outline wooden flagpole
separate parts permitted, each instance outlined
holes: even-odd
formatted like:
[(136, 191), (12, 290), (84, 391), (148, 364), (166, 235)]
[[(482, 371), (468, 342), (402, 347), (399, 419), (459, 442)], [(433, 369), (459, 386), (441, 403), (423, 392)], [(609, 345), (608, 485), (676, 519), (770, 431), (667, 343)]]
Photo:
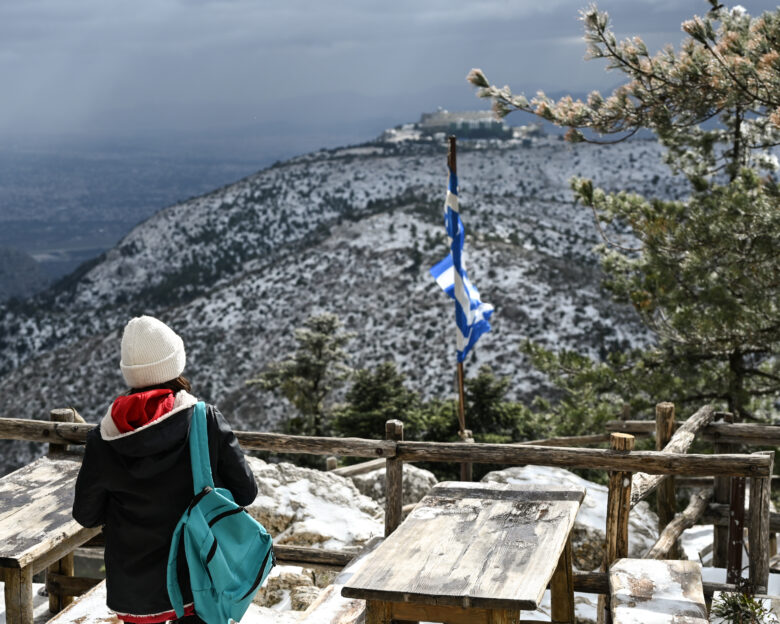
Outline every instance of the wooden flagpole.
[[(471, 431), (466, 430), (465, 415), (464, 367), (462, 362), (457, 362), (458, 404), (459, 435), (462, 440), (468, 442), (473, 442)], [(448, 166), (453, 175), (457, 175), (456, 140), (455, 135), (449, 136), (448, 155)], [(460, 466), (460, 477), (462, 481), (472, 481), (472, 463), (462, 463)]]

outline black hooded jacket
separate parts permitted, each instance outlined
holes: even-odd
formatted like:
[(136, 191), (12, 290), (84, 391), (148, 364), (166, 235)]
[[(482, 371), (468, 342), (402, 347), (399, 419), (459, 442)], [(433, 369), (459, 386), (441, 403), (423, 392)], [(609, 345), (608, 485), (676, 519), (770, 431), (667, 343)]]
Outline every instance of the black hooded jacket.
[[(194, 496), (188, 440), (189, 427), (195, 399), (185, 392), (179, 392), (173, 409), (167, 414), (137, 430), (122, 434), (114, 426), (109, 412), (98, 427), (89, 432), (82, 466), (76, 484), (73, 516), (82, 526), (93, 527), (103, 525), (108, 607), (118, 613), (142, 616), (160, 614), (171, 610), (166, 583), (167, 562), (173, 530)], [(257, 495), (257, 486), (236, 439), (225, 419), (214, 406), (207, 406), (207, 417), (210, 461), (215, 485), (231, 491), (238, 505), (248, 505)], [(184, 555), (181, 551), (179, 558), (179, 579), (185, 604), (192, 601)]]

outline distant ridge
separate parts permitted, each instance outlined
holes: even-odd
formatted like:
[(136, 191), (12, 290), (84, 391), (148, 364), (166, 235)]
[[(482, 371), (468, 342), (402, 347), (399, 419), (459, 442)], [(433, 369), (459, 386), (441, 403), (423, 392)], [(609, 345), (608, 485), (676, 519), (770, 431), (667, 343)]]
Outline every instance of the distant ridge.
[[(392, 358), (408, 376), (410, 385), (427, 395), (450, 396), (454, 344), (451, 306), (426, 272), (447, 250), (441, 214), (446, 181), (445, 146), (433, 141), (384, 134), (384, 140), (308, 154), (275, 165), (235, 183), (165, 209), (140, 224), (92, 266), (23, 305), (0, 307), (0, 384), (6, 413), (19, 417), (46, 418), (49, 408), (73, 405), (93, 423), (103, 414), (111, 397), (123, 389), (118, 367), (119, 331), (130, 316), (145, 313), (158, 315), (184, 336), (188, 352), (187, 372), (201, 398), (219, 403), (235, 427), (271, 429), (287, 405), (244, 384), (245, 380), (291, 349), (293, 332), (310, 313), (333, 311), (357, 337), (348, 346), (353, 366), (369, 367)], [(654, 142), (634, 141), (608, 147), (564, 144), (558, 137), (534, 137), (530, 140), (460, 142), (459, 160), (461, 206), (467, 227), (467, 265), (485, 300), (496, 306), (492, 332), (483, 337), (467, 367), (467, 375), (484, 362), (512, 380), (512, 396), (529, 399), (545, 387), (544, 380), (521, 359), (517, 345), (527, 337), (553, 347), (575, 347), (596, 356), (647, 340), (631, 309), (613, 304), (599, 288), (600, 274), (592, 247), (599, 242), (591, 213), (572, 205), (567, 179), (585, 174), (607, 188), (670, 196), (675, 192)]]

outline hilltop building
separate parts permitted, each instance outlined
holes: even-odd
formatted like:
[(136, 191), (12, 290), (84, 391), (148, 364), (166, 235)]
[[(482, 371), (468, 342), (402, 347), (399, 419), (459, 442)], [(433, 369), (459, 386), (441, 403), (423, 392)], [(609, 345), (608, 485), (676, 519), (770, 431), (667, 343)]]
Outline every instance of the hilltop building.
[(513, 134), (512, 128), (507, 125), (503, 120), (497, 120), (491, 111), (474, 111), (452, 112), (442, 109), (435, 112), (422, 114), (418, 126), (422, 133), (429, 135), (442, 132), (449, 134), (455, 134), (462, 138), (500, 138), (505, 139), (512, 138)]

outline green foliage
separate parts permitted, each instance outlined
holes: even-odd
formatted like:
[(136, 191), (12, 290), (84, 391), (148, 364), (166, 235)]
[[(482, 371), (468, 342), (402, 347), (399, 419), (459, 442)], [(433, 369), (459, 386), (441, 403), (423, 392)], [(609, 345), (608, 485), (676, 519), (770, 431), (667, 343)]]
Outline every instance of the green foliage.
[(722, 593), (712, 602), (711, 616), (721, 617), (725, 624), (778, 624), (778, 620), (771, 610), (764, 607), (761, 601), (757, 600), (745, 585), (738, 583), (743, 591), (731, 593)]
[[(599, 249), (607, 278), (605, 285), (618, 300), (632, 304), (657, 340), (648, 350), (608, 355), (602, 364), (593, 364), (571, 353), (547, 354), (532, 345), (524, 347), (534, 362), (564, 389), (564, 401), (550, 408), (556, 415), (573, 421), (573, 431), (597, 423), (625, 401), (638, 408), (666, 399), (680, 404), (716, 401), (742, 416), (758, 416), (780, 392), (780, 194), (772, 175), (763, 177), (761, 171), (776, 171), (778, 162), (766, 149), (780, 142), (780, 54), (775, 43), (780, 37), (780, 9), (754, 18), (740, 8), (730, 10), (714, 2), (711, 12), (682, 24), (688, 36), (678, 51), (668, 46), (653, 56), (638, 36), (618, 42), (610, 28), (607, 14), (593, 6), (582, 12), (590, 58), (606, 59), (609, 69), (624, 73), (626, 82), (607, 97), (593, 91), (585, 102), (566, 97), (554, 102), (542, 93), (531, 99), (491, 85), (481, 70), (472, 70), (469, 80), (480, 89), (478, 95), (492, 99), (495, 112), (501, 117), (516, 109), (529, 112), (570, 130), (568, 141), (591, 141), (594, 134), (615, 135), (618, 142), (645, 128), (653, 131), (666, 150), (666, 160), (672, 171), (686, 178), (690, 189), (684, 201), (670, 201), (621, 192), (609, 193), (595, 187), (591, 180), (575, 178), (571, 183), (577, 200), (594, 213), (604, 243)], [(636, 242), (626, 246), (615, 234), (629, 229)]]
[(295, 330), (295, 339), (298, 344), (297, 349), (283, 360), (271, 363), (258, 378), (247, 381), (247, 384), (257, 384), (261, 389), (281, 395), (296, 408), (298, 414), (286, 420), (286, 432), (293, 434), (321, 436), (328, 432), (328, 410), (327, 400), (333, 391), (343, 386), (352, 371), (346, 364), (348, 357), (344, 347), (354, 335), (342, 331), (342, 325), (338, 317), (332, 314), (323, 314), (307, 318), (303, 327)]
[(398, 371), (394, 362), (385, 362), (372, 369), (360, 369), (354, 372), (352, 385), (346, 394), (346, 404), (334, 412), (332, 426), (337, 435), (370, 438), (379, 438), (384, 437), (386, 421), (392, 419), (402, 420), (405, 424), (407, 436), (415, 432), (414, 428), (420, 407), (420, 396), (404, 386), (405, 376)]
[[(393, 362), (386, 362), (374, 368), (357, 370), (353, 376), (353, 384), (347, 392), (345, 404), (333, 412), (332, 430), (339, 435), (379, 439), (384, 437), (385, 422), (390, 419), (398, 419), (404, 422), (404, 439), (424, 441), (460, 441), (456, 400), (436, 398), (423, 402), (419, 394), (404, 386), (405, 376), (399, 372)], [(478, 442), (503, 443), (545, 437), (550, 432), (539, 418), (522, 404), (505, 400), (510, 382), (509, 378), (497, 378), (488, 367), (483, 366), (477, 375), (465, 381), (467, 425)], [(433, 471), (441, 478), (458, 478), (458, 467), (438, 464), (425, 464), (426, 468)], [(490, 466), (475, 467), (480, 475), (490, 470)]]

